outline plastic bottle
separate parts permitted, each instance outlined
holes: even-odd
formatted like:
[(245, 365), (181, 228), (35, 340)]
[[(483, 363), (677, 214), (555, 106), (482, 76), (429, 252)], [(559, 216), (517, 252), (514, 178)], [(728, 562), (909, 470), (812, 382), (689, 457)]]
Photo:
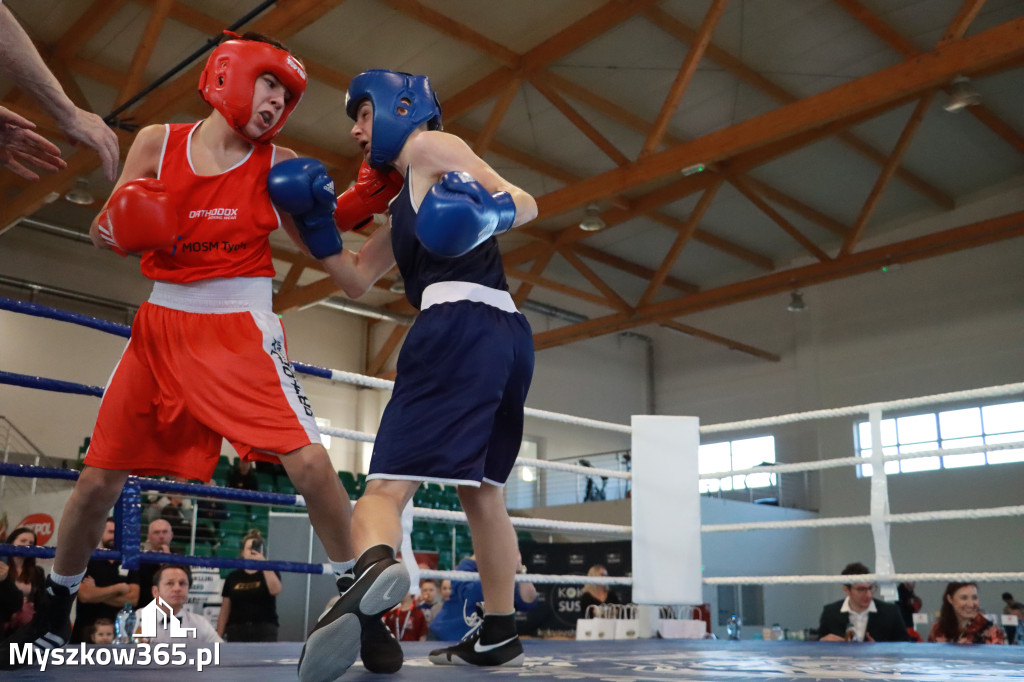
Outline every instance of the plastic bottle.
[(1016, 633), (1015, 644), (1018, 646), (1024, 646), (1024, 619), (1019, 619), (1016, 628)]
[(772, 641), (782, 641), (785, 639), (782, 627), (779, 623), (774, 623), (772, 627)]
[(727, 623), (727, 634), (729, 640), (740, 640), (742, 622), (736, 615), (732, 615)]
[(136, 616), (130, 602), (125, 602), (123, 607), (118, 613), (115, 620), (115, 644), (128, 644), (132, 642), (132, 634), (135, 630)]

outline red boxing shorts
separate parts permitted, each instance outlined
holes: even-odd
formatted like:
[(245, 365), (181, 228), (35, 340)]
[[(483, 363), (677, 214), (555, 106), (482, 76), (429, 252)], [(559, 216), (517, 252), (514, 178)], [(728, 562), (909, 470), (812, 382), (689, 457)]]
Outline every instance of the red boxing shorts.
[(157, 282), (150, 300), (141, 306), (132, 325), (132, 336), (107, 386), (85, 461), (86, 465), (147, 475), (171, 475), (202, 481), (210, 480), (220, 454), (222, 437), (228, 440), (242, 458), (275, 461), (277, 456), (320, 441), (313, 412), (287, 357), (284, 330), (277, 315), (272, 312), (270, 280), (265, 278), (240, 278), (224, 280), (208, 280), (184, 285)]

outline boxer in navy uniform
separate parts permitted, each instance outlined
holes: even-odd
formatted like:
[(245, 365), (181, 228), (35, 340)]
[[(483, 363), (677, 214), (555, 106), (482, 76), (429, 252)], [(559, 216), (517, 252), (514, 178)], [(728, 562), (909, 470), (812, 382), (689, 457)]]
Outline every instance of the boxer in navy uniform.
[[(401, 540), (400, 513), (423, 480), (456, 485), (469, 522), (486, 604), (482, 625), (457, 645), (434, 651), (429, 656), (434, 664), (521, 665), (524, 651), (515, 630), (513, 599), (518, 560), (516, 536), (506, 510), (501, 489), (510, 474), (521, 443), (524, 405), (534, 365), (532, 334), (526, 318), (517, 311), (508, 290), (495, 235), (536, 218), (536, 200), (501, 177), (459, 138), (441, 131), (441, 110), (426, 77), (373, 69), (352, 79), (345, 108), (355, 123), (351, 131), (368, 163), (356, 184), (334, 203), (333, 184), (321, 163), (299, 158), (275, 166), (268, 181), (273, 200), (293, 217), (306, 244), (348, 296), (359, 297), (397, 261), (409, 301), (421, 311), (400, 353), (395, 388), (378, 430), (365, 493), (355, 507), (352, 530), (357, 559), (354, 583), (321, 619), (307, 641), (299, 667), (300, 680), (333, 679), (349, 668), (359, 650), (358, 624), (396, 605), (409, 589), (409, 575), (394, 553)], [(405, 179), (390, 206), (391, 224), (375, 232), (356, 253), (343, 248), (340, 233), (366, 221), (357, 208), (391, 193), (389, 174), (397, 170)]]

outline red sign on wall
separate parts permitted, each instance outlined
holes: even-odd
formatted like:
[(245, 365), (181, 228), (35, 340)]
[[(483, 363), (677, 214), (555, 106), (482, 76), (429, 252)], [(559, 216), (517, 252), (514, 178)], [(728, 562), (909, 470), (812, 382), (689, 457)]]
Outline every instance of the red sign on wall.
[(36, 535), (36, 541), (39, 546), (45, 545), (53, 536), (55, 523), (52, 516), (45, 513), (35, 513), (27, 516), (12, 528), (11, 530), (22, 527), (27, 527), (32, 529)]

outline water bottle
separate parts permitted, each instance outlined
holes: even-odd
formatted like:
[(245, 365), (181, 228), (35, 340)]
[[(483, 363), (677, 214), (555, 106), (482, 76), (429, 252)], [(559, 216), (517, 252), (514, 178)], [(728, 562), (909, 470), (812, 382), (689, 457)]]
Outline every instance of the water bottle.
[(783, 629), (779, 623), (774, 623), (772, 627), (772, 641), (783, 641), (784, 639)]
[(1015, 644), (1018, 646), (1024, 646), (1024, 619), (1018, 618), (1018, 622), (1016, 627), (1016, 631)]
[(740, 640), (741, 628), (741, 620), (736, 615), (732, 615), (727, 623), (727, 634), (729, 640)]
[(122, 608), (117, 614), (115, 622), (115, 644), (128, 644), (132, 642), (132, 635), (135, 629), (136, 619), (136, 615), (132, 607), (130, 602), (126, 602)]

